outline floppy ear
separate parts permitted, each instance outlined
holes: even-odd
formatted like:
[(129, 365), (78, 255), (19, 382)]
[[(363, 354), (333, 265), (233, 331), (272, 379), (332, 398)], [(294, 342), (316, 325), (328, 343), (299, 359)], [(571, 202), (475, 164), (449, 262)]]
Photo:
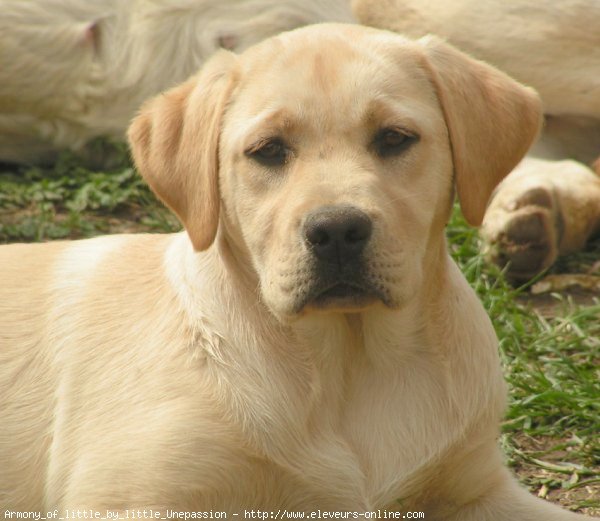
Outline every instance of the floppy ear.
[(481, 224), (488, 201), (495, 187), (520, 161), (538, 135), (542, 119), (541, 101), (535, 91), (520, 84), (492, 66), (472, 58), (435, 37), (427, 36), (418, 41), (425, 48), (426, 64), (440, 101), (449, 133), (453, 158), (455, 181), (463, 214), (471, 225), (477, 226)]
[(158, 197), (177, 215), (185, 227), (195, 249), (203, 250), (209, 247), (214, 240), (219, 222), (218, 147), (221, 119), (233, 82), (233, 67), (236, 61), (235, 55), (226, 51), (220, 51), (206, 63), (200, 72), (182, 84), (146, 102), (130, 126), (128, 136), (134, 160), (138, 170)]

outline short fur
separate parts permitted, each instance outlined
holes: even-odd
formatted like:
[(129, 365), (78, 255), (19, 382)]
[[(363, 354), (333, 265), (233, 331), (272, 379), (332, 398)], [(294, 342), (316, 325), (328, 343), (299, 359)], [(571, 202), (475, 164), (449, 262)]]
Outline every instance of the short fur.
[[(478, 221), (484, 199), (537, 135), (541, 111), (538, 96), (506, 76), (434, 39), (411, 41), (391, 33), (354, 26), (322, 25), (286, 33), (236, 56), (225, 52), (216, 56), (197, 77), (146, 104), (129, 131), (136, 164), (153, 189), (179, 215), (188, 231), (173, 235), (117, 236), (45, 245), (13, 245), (0, 247), (0, 426), (0, 504), (3, 508), (46, 511), (53, 508), (219, 510), (234, 513), (244, 509), (363, 512), (378, 509), (424, 511), (427, 519), (439, 521), (561, 521), (581, 519), (520, 489), (503, 464), (496, 439), (506, 400), (494, 331), (484, 309), (446, 251), (444, 229), (453, 204), (453, 180), (457, 178), (462, 209)], [(302, 236), (302, 225), (312, 210), (333, 205), (351, 205), (370, 217), (374, 229), (364, 252), (365, 274), (383, 297), (360, 306), (315, 305), (305, 292), (315, 282), (309, 267), (315, 255)], [(375, 135), (391, 126), (419, 136), (403, 153), (383, 157), (374, 148)], [(285, 164), (273, 168), (263, 165), (248, 151), (275, 135), (289, 146)], [(488, 126), (502, 134), (505, 157), (488, 171), (468, 167), (494, 156)], [(459, 124), (473, 144), (465, 148), (453, 133)], [(501, 109), (491, 100), (500, 94), (506, 103)], [(473, 100), (465, 107), (457, 93)]]

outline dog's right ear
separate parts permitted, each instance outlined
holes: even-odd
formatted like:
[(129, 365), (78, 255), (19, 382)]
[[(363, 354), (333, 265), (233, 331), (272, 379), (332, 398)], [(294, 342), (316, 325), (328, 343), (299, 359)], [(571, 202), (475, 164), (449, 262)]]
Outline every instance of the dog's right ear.
[(194, 247), (198, 251), (208, 248), (214, 240), (218, 228), (220, 199), (218, 176), (218, 146), (222, 115), (234, 82), (235, 55), (226, 51), (220, 51), (205, 64), (200, 72), (182, 84), (146, 102), (130, 126), (128, 136), (134, 160), (138, 170), (158, 197), (175, 213), (184, 225)]

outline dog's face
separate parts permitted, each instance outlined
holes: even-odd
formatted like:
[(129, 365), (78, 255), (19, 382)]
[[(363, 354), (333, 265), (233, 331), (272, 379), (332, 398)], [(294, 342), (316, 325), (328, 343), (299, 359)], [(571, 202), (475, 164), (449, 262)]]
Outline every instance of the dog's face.
[(278, 317), (292, 317), (309, 311), (357, 312), (370, 305), (402, 306), (422, 284), (425, 266), (443, 243), (443, 228), (452, 205), (454, 177), (466, 218), (478, 225), (493, 187), (518, 161), (537, 132), (539, 105), (535, 95), (501, 74), (439, 42), (411, 42), (393, 34), (355, 26), (323, 25), (294, 31), (266, 41), (238, 57), (226, 54), (214, 59), (200, 75), (147, 107), (133, 124), (130, 135), (137, 164), (154, 189), (182, 219), (197, 250), (211, 244), (219, 221), (240, 262), (250, 263), (259, 278), (263, 301)]
[(377, 302), (394, 307), (401, 305), (420, 283), (422, 261), (434, 223), (440, 232), (451, 203), (452, 161), (444, 118), (432, 85), (410, 49), (386, 48), (385, 41), (365, 46), (352, 41), (352, 35), (335, 33), (314, 40), (300, 32), (283, 36), (273, 44), (260, 46), (246, 59), (239, 82), (223, 121), (220, 148), (221, 197), (229, 234), (247, 249), (260, 280), (264, 302), (279, 314), (291, 315), (310, 310), (357, 310)]

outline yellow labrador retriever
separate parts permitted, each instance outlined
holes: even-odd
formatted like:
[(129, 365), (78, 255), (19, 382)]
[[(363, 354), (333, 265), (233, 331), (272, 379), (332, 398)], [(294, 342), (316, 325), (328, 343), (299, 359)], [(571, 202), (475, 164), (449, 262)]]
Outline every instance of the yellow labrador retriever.
[(222, 50), (194, 78), (147, 103), (128, 132), (137, 166), (152, 188), (181, 219), (187, 232), (173, 235), (118, 236), (43, 245), (15, 245), (0, 247), (0, 391), (0, 503), (3, 509), (30, 511), (73, 508), (124, 510), (141, 508), (201, 512), (339, 512), (354, 518), (377, 509), (422, 512), (429, 521), (563, 521), (581, 518), (527, 494), (507, 472), (496, 442), (506, 399), (494, 331), (479, 301), (447, 253), (444, 234), (456, 187), (467, 220), (480, 224), (490, 192), (521, 158), (538, 132), (541, 108), (536, 95), (498, 71), (432, 38), (411, 41), (392, 33), (350, 25), (322, 25), (297, 30), (266, 41), (238, 56)]

